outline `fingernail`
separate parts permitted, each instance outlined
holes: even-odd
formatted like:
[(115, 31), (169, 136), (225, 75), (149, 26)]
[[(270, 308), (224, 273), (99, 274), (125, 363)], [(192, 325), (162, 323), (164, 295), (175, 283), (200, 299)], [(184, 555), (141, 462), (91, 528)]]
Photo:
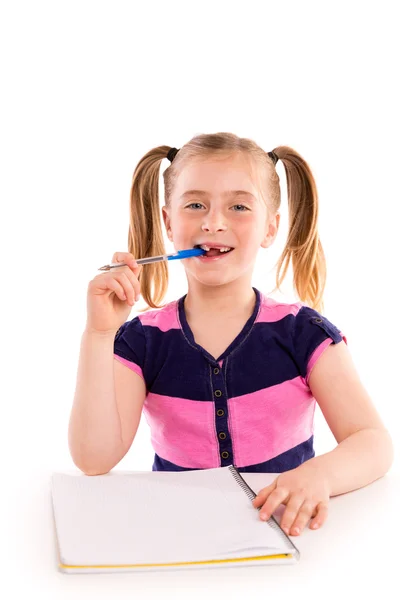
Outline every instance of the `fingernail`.
[(300, 531), (299, 528), (294, 528), (293, 533), (295, 535), (299, 534)]
[(318, 523), (314, 523), (312, 526), (313, 529), (316, 529), (320, 526), (319, 525)]
[(260, 517), (262, 520), (266, 520), (268, 519), (268, 515), (264, 513), (263, 512), (260, 516)]

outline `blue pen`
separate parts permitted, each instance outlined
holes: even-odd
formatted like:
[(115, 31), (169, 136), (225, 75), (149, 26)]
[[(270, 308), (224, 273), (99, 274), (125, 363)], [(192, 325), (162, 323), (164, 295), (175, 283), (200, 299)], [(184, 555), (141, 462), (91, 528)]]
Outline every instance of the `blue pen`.
[[(166, 260), (170, 260), (183, 259), (198, 256), (204, 255), (206, 251), (200, 248), (192, 248), (194, 249), (182, 250), (177, 252), (177, 253), (161, 255), (159, 256), (137, 259), (136, 262), (139, 265), (152, 263)], [(111, 263), (110, 265), (105, 265), (97, 270), (106, 271), (116, 267), (128, 266), (124, 263)]]

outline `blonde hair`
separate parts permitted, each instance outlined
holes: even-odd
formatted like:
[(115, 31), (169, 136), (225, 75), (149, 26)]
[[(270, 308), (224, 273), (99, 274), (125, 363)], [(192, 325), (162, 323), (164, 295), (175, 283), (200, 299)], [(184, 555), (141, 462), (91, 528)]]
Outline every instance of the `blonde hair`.
[[(317, 230), (318, 210), (318, 198), (316, 184), (309, 165), (295, 150), (287, 146), (278, 146), (272, 150), (283, 163), (287, 179), (289, 231), (285, 246), (276, 266), (276, 289), (280, 289), (292, 259), (294, 288), (300, 300), (318, 311), (323, 312), (323, 293), (326, 281), (326, 261)], [(163, 145), (152, 149), (143, 156), (134, 170), (130, 196), (130, 224), (128, 238), (128, 250), (136, 259), (166, 253), (160, 215), (159, 192), (159, 174), (162, 160), (166, 158), (171, 146)], [(257, 163), (268, 182), (268, 189), (266, 195), (269, 213), (275, 215), (280, 207), (281, 195), (278, 175), (271, 157), (251, 139), (241, 138), (231, 133), (199, 134), (179, 149), (170, 166), (163, 172), (166, 208), (170, 206), (171, 194), (176, 180), (183, 166), (193, 159), (209, 158), (240, 152)], [(168, 272), (167, 261), (144, 265), (139, 276), (142, 296), (148, 306), (138, 312), (160, 307), (168, 288)]]

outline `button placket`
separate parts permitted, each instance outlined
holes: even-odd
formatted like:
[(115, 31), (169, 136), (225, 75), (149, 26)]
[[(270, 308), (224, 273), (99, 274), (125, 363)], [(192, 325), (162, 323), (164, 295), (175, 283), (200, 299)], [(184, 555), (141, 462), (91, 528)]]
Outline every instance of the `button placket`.
[(218, 366), (211, 367), (212, 373), (212, 384), (215, 407), (216, 423), (215, 422), (219, 448), (219, 452), (221, 460), (221, 466), (226, 466), (233, 463), (232, 456), (232, 442), (228, 426), (228, 419), (227, 400), (226, 387), (223, 375), (223, 370)]

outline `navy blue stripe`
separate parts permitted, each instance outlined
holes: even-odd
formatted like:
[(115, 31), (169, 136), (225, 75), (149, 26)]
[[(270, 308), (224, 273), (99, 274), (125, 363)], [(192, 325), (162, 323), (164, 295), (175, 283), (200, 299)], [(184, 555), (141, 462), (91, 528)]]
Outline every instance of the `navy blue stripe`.
[[(223, 352), (227, 362), (226, 385), (228, 397), (235, 397), (255, 392), (293, 379), (299, 376), (306, 377), (308, 361), (315, 349), (327, 338), (331, 338), (335, 344), (342, 340), (339, 330), (325, 318), (309, 307), (302, 307), (296, 317), (290, 314), (276, 322), (262, 322), (250, 324), (250, 319), (245, 328), (251, 327), (250, 334), (237, 337), (235, 344), (230, 344), (231, 352)], [(210, 369), (218, 366), (216, 361), (204, 350), (185, 336), (182, 330), (175, 329), (165, 332), (154, 326), (141, 325), (136, 319), (121, 326), (114, 343), (115, 353), (138, 364), (142, 367), (148, 391), (161, 395), (184, 398), (200, 401), (214, 401), (213, 392), (210, 383)]]
[[(304, 462), (314, 457), (315, 453), (313, 446), (314, 435), (309, 438), (309, 439), (295, 447), (267, 461), (253, 465), (242, 467), (237, 467), (239, 472), (252, 472), (275, 473), (281, 473), (296, 468)], [(202, 470), (198, 469), (184, 467), (177, 465), (162, 458), (155, 452), (154, 461), (152, 467), (152, 471), (179, 471)], [(219, 466), (227, 466), (223, 464)]]

